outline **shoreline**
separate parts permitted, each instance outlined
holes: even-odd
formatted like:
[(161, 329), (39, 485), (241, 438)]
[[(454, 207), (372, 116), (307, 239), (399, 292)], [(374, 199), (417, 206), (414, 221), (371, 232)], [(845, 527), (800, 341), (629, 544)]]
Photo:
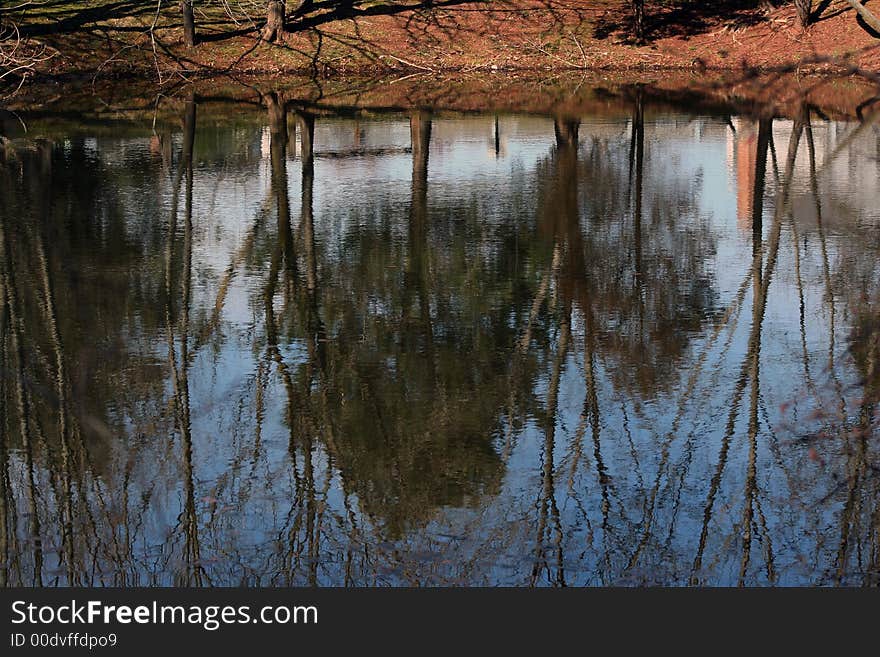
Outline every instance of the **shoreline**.
[[(98, 80), (111, 81), (132, 80), (149, 81), (159, 88), (175, 77), (206, 79), (233, 75), (268, 78), (283, 75), (329, 79), (381, 77), (400, 73), (450, 75), (484, 74), (548, 74), (605, 73), (617, 75), (636, 73), (703, 73), (769, 75), (796, 71), (803, 76), (852, 74), (880, 84), (880, 73), (847, 64), (845, 59), (816, 62), (800, 61), (775, 66), (709, 65), (674, 63), (646, 65), (606, 64), (586, 67), (535, 65), (497, 66), (450, 66), (434, 69), (405, 64), (397, 66), (376, 66), (366, 65), (347, 68), (343, 70), (316, 74), (312, 67), (289, 67), (277, 69), (269, 77), (257, 66), (240, 67), (234, 70), (204, 66), (191, 69), (167, 69), (163, 71), (165, 78), (161, 83), (147, 71), (139, 71), (124, 67), (99, 71), (66, 70), (34, 73), (26, 84), (34, 86)], [(858, 69), (847, 72), (849, 68)]]
[(97, 80), (84, 76), (59, 77), (31, 85), (5, 104), (8, 112), (39, 115), (65, 112), (72, 107), (81, 108), (84, 116), (154, 115), (160, 104), (173, 105), (192, 93), (201, 102), (233, 102), (263, 108), (270, 92), (319, 113), (403, 112), (417, 108), (438, 112), (551, 114), (570, 117), (619, 104), (627, 106), (635, 93), (675, 109), (795, 119), (806, 106), (834, 120), (860, 120), (877, 106), (877, 85), (861, 77), (843, 74), (712, 70), (631, 70), (555, 71), (519, 69), (510, 71), (418, 72), (371, 75), (340, 75), (323, 78), (292, 73), (270, 77), (250, 74), (202, 75), (157, 86), (154, 80), (134, 74)]

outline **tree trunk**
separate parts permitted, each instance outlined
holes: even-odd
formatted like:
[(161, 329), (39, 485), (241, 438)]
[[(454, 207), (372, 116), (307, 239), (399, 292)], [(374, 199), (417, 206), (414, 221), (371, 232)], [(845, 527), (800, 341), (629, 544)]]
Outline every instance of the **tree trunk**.
[(183, 16), (184, 38), (185, 44), (190, 47), (194, 46), (196, 42), (195, 25), (192, 0), (181, 0), (181, 11)]
[(634, 33), (636, 40), (640, 43), (644, 42), (645, 36), (644, 11), (644, 0), (631, 0), (634, 26)]
[(812, 0), (795, 0), (795, 4), (797, 11), (799, 22), (802, 28), (806, 28), (810, 25), (812, 16)]
[(880, 18), (874, 15), (870, 10), (863, 6), (860, 0), (846, 0), (858, 13), (869, 27), (876, 32), (880, 34)]
[(271, 0), (268, 4), (267, 21), (262, 33), (262, 38), (267, 41), (273, 42), (282, 37), (285, 30), (285, 4), (283, 0)]

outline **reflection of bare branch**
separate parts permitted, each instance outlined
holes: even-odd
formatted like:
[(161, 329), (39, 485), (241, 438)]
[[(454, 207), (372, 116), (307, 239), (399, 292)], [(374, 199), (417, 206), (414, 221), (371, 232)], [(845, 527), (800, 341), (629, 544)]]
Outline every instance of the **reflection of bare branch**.
[(805, 132), (808, 149), (810, 176), (810, 187), (815, 206), (817, 227), (822, 258), (823, 276), (825, 287), (825, 296), (828, 304), (829, 314), (829, 342), (827, 370), (832, 378), (840, 399), (840, 413), (844, 415), (846, 403), (841, 385), (835, 367), (835, 330), (836, 308), (834, 292), (831, 277), (827, 243), (823, 221), (823, 212), (818, 183), (818, 174), (816, 162), (816, 151), (812, 127), (811, 112), (808, 107), (806, 113)]
[[(697, 583), (697, 573), (700, 571), (714, 505), (726, 464), (732, 436), (735, 430), (739, 406), (747, 383), (753, 381), (752, 391), (753, 403), (750, 418), (750, 450), (755, 447), (757, 430), (756, 405), (758, 390), (758, 373), (762, 327), (768, 291), (776, 265), (783, 216), (788, 209), (789, 193), (794, 171), (794, 165), (803, 126), (799, 120), (793, 128), (790, 140), (783, 187), (777, 198), (767, 254), (767, 261), (762, 270), (763, 258), (763, 247), (760, 228), (760, 211), (753, 214), (754, 255), (753, 262), (754, 295), (753, 300), (753, 320), (746, 354), (731, 402), (731, 407), (716, 466), (707, 496), (699, 545), (692, 569), (691, 582)], [(746, 509), (743, 522), (751, 523), (752, 499), (756, 484), (751, 475), (756, 475), (753, 466), (754, 454), (750, 451), (750, 466), (747, 474)], [(748, 562), (748, 557), (751, 541), (751, 527), (743, 525), (743, 558), (741, 566), (741, 584)], [(758, 208), (763, 194), (763, 182), (758, 175), (756, 182), (756, 193), (753, 201)], [(757, 166), (761, 166), (761, 158), (759, 154)]]
[(794, 249), (795, 278), (798, 291), (801, 345), (805, 379), (808, 387), (815, 397), (817, 390), (810, 371), (809, 355), (807, 347), (804, 290), (801, 268), (800, 243), (798, 232), (797, 223), (792, 216), (790, 223), (792, 234), (792, 242)]
[(43, 582), (43, 551), (39, 512), (37, 508), (37, 489), (32, 437), (30, 401), (25, 388), (25, 358), (22, 340), (22, 325), (13, 269), (6, 240), (5, 220), (0, 217), (0, 259), (4, 264), (2, 287), (6, 293), (3, 302), (7, 309), (9, 321), (10, 348), (15, 376), (15, 385), (16, 401), (18, 406), (19, 426), (24, 449), (28, 492), (28, 504), (31, 523), (31, 538), (33, 550), (34, 566), (32, 586), (41, 586)]
[(634, 568), (637, 564), (642, 552), (648, 544), (652, 536), (654, 520), (654, 511), (662, 477), (670, 455), (673, 441), (677, 438), (680, 425), (704, 368), (710, 352), (722, 331), (733, 318), (734, 325), (738, 316), (737, 310), (741, 309), (747, 287), (752, 278), (754, 270), (750, 269), (733, 300), (717, 322), (712, 333), (692, 368), (683, 392), (679, 400), (677, 410), (660, 451), (661, 455), (653, 485), (648, 496), (643, 523), (643, 534), (628, 563), (627, 570)]
[(831, 163), (835, 161), (840, 155), (863, 135), (869, 131), (874, 124), (880, 121), (880, 111), (875, 111), (847, 134), (846, 137), (839, 142), (834, 150), (825, 159), (821, 166), (814, 172), (813, 177), (818, 178), (830, 168)]
[[(189, 314), (192, 268), (192, 207), (193, 185), (193, 153), (196, 125), (196, 107), (195, 98), (192, 93), (185, 104), (183, 148), (174, 187), (175, 192), (168, 234), (165, 281), (166, 287), (166, 330), (168, 345), (168, 357), (174, 381), (176, 422), (181, 438), (183, 452), (184, 506), (181, 515), (185, 543), (186, 583), (202, 586), (205, 574), (201, 561), (198, 520), (195, 505), (195, 488), (193, 466), (193, 447), (190, 411), (191, 406), (188, 374), (189, 366)], [(180, 334), (180, 362), (179, 366), (174, 342), (177, 331), (173, 321), (173, 301), (176, 295), (173, 284), (173, 264), (174, 242), (177, 230), (178, 193), (181, 182), (184, 182), (184, 235), (180, 317), (177, 323)]]
[(544, 440), (541, 487), (538, 503), (539, 515), (537, 529), (536, 559), (532, 571), (530, 583), (533, 587), (536, 583), (542, 567), (547, 567), (545, 549), (548, 518), (553, 523), (554, 539), (556, 547), (557, 569), (553, 583), (558, 586), (565, 586), (562, 539), (563, 535), (556, 498), (554, 478), (555, 434), (556, 429), (558, 396), (562, 370), (566, 360), (570, 335), (570, 306), (562, 313), (560, 329), (550, 382), (548, 387), (546, 413), (543, 430)]
[(55, 357), (55, 378), (58, 407), (58, 433), (61, 445), (62, 494), (63, 498), (62, 544), (64, 550), (69, 583), (76, 583), (75, 576), (73, 548), (73, 523), (70, 438), (68, 429), (67, 378), (61, 338), (58, 325), (54, 294), (41, 230), (37, 230), (38, 259), (41, 271), (47, 324), (49, 328)]

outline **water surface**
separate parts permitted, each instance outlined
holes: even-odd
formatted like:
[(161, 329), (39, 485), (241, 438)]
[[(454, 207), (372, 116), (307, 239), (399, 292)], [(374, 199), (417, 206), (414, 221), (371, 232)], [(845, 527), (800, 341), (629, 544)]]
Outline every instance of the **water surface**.
[(877, 584), (880, 577), (880, 465), (876, 427), (880, 218), (880, 130), (875, 122), (833, 122), (806, 108), (797, 118), (700, 114), (653, 104), (635, 92), (599, 113), (543, 115), (305, 111), (270, 94), (233, 114), (197, 97), (176, 101), (171, 119), (106, 122), (39, 116), (0, 155), (0, 259), (3, 263), (0, 585), (346, 585)]

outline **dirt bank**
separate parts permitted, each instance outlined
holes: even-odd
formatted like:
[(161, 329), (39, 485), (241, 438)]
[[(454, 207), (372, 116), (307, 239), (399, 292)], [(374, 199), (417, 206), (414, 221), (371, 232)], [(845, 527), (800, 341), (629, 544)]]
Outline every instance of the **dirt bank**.
[(205, 4), (196, 17), (200, 43), (192, 48), (185, 46), (176, 2), (156, 13), (156, 3), (123, 3), (100, 0), (79, 6), (75, 3), (37, 4), (19, 17), (24, 35), (45, 45), (53, 56), (37, 68), (40, 74), (56, 76), (147, 76), (163, 84), (183, 78), (224, 73), (272, 75), (308, 72), (326, 77), (394, 71), (423, 72), (606, 70), (610, 71), (796, 69), (802, 72), (850, 67), (868, 75), (880, 72), (880, 41), (857, 21), (856, 14), (844, 0), (832, 0), (824, 9), (819, 21), (805, 32), (799, 27), (792, 2), (775, 9), (739, 8), (740, 2), (714, 2), (710, 11), (698, 9), (702, 5), (667, 3), (651, 8), (649, 42), (643, 46), (632, 43), (628, 21), (629, 0), (505, 0), (489, 2), (462, 2), (455, 0), (415, 4), (372, 2), (336, 3), (317, 3), (311, 11), (291, 16), (286, 37), (274, 44), (261, 40), (259, 28), (262, 15), (225, 11), (222, 4)]

